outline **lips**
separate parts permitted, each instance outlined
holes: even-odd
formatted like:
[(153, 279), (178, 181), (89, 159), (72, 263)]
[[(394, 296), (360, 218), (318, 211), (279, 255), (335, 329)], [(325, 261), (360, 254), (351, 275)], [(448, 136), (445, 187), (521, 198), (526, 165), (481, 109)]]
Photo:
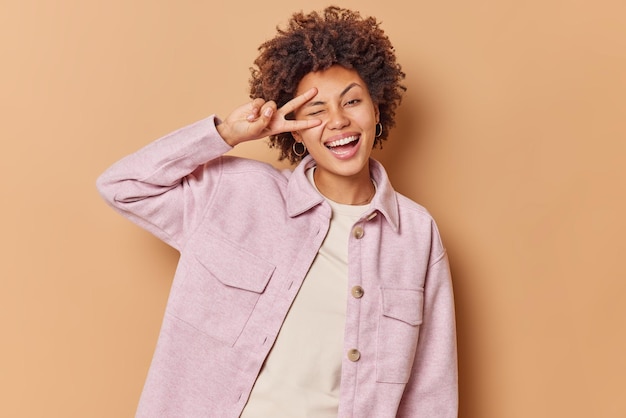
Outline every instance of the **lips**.
[(355, 154), (358, 149), (358, 145), (360, 141), (360, 135), (356, 134), (351, 134), (353, 135), (348, 135), (338, 138), (329, 141), (324, 144), (336, 158), (345, 159), (351, 158)]

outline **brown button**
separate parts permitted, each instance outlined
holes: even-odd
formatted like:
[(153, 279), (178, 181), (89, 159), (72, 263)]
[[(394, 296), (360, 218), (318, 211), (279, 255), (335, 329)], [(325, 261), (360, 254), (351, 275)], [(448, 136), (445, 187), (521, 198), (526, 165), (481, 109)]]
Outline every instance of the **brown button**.
[(357, 362), (360, 358), (360, 352), (356, 349), (351, 349), (350, 351), (349, 349), (347, 356), (349, 360), (353, 362)]
[(363, 237), (364, 233), (364, 231), (362, 227), (358, 226), (353, 229), (353, 235), (356, 239), (360, 239)]
[(362, 287), (360, 286), (355, 286), (351, 288), (351, 293), (353, 297), (359, 299), (364, 295), (364, 291)]

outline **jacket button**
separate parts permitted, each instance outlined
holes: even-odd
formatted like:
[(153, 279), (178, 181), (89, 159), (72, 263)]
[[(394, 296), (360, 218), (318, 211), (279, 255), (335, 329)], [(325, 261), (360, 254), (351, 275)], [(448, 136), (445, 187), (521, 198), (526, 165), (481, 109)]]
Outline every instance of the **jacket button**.
[(364, 291), (362, 287), (360, 286), (355, 286), (351, 288), (351, 293), (354, 298), (360, 299), (364, 295)]
[(360, 358), (360, 352), (356, 349), (351, 349), (350, 351), (349, 349), (347, 356), (349, 360), (353, 362), (357, 362)]
[(361, 239), (364, 235), (364, 231), (362, 227), (360, 226), (358, 226), (353, 229), (353, 236), (357, 239)]

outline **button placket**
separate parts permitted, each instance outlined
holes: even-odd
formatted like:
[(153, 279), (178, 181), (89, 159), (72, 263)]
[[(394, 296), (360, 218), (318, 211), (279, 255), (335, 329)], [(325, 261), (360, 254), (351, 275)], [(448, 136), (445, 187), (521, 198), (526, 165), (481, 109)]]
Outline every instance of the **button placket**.
[[(357, 362), (361, 359), (361, 354), (359, 350), (354, 348), (347, 351), (347, 359), (352, 362)], [(363, 238), (365, 233), (364, 229), (362, 225), (356, 225), (352, 230), (352, 234), (355, 239), (359, 240)], [(356, 285), (351, 288), (351, 295), (356, 299), (361, 299), (364, 294), (364, 290), (360, 285)], [(367, 218), (368, 221), (374, 218), (376, 214), (372, 214), (374, 215)]]

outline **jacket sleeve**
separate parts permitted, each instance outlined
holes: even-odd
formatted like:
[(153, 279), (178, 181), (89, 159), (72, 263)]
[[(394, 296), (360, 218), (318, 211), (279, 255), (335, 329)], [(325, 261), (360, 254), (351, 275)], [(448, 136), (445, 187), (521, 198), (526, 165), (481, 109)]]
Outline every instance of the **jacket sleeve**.
[(456, 333), (454, 302), (452, 284), (447, 254), (441, 245), (435, 226), (434, 228), (436, 243), (435, 255), (430, 264), (425, 278), (423, 316), (413, 369), (399, 408), (398, 417), (410, 418), (426, 417), (431, 418), (456, 418), (458, 414), (458, 379)]
[(220, 156), (232, 148), (222, 140), (215, 127), (217, 118), (212, 116), (163, 137), (115, 163), (97, 179), (97, 188), (105, 200), (120, 213), (173, 247), (180, 250), (186, 238), (186, 234), (200, 219), (211, 198), (215, 185), (219, 182)]

